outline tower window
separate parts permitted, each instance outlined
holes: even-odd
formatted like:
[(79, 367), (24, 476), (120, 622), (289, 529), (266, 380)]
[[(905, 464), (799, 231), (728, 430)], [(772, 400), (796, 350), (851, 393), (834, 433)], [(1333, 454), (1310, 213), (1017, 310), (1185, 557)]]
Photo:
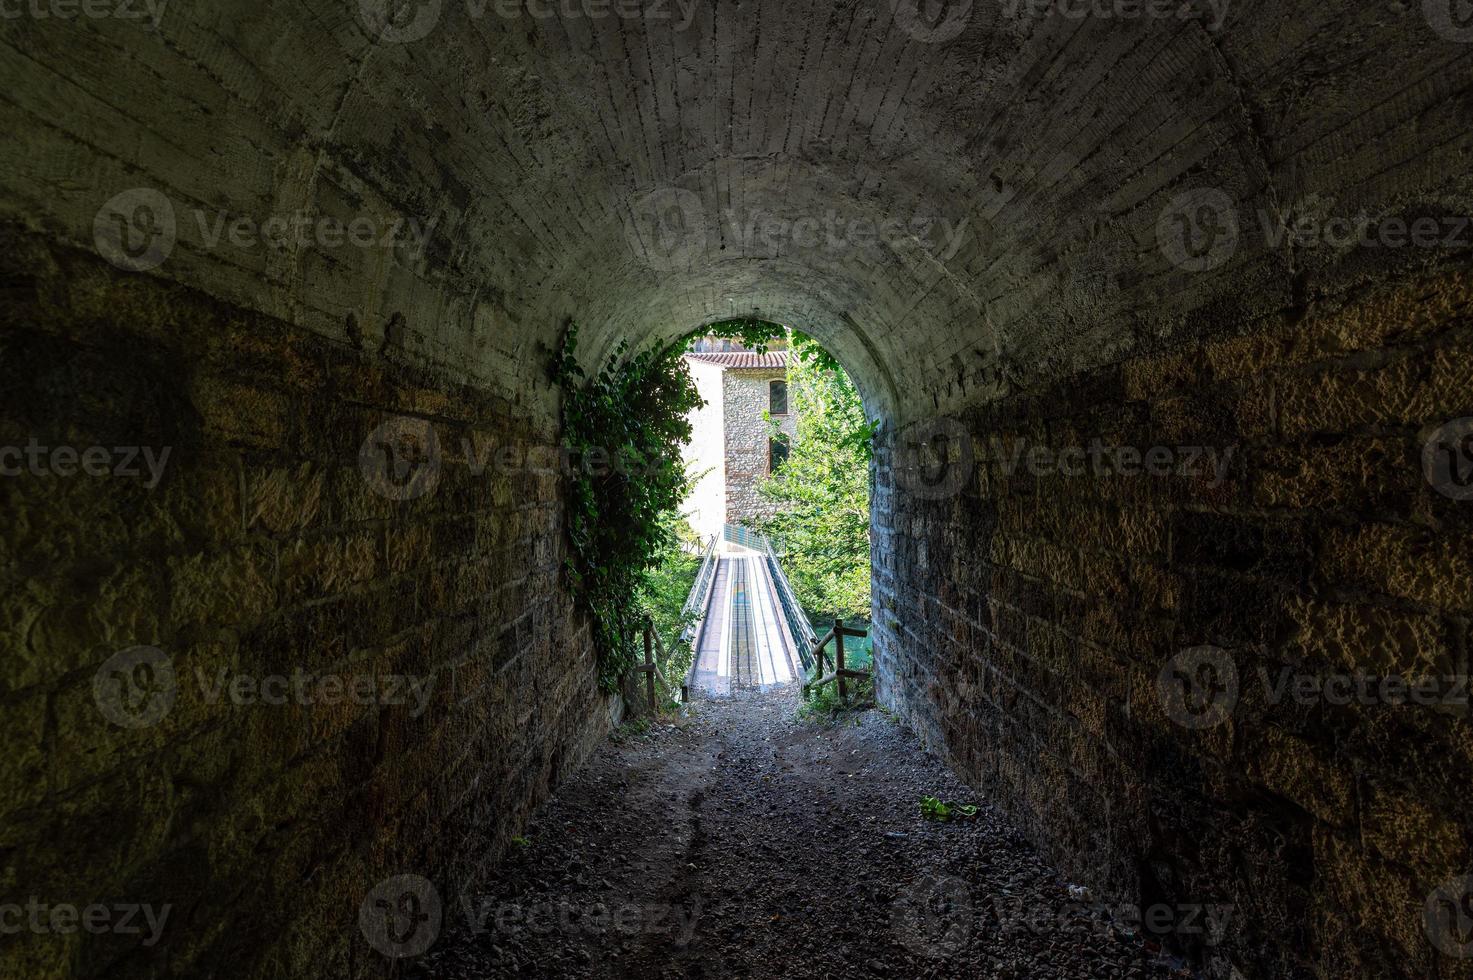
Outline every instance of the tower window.
[(777, 436), (769, 439), (769, 474), (776, 474), (789, 458), (790, 448), (786, 436)]
[(783, 380), (772, 380), (769, 385), (769, 414), (775, 416), (788, 415), (788, 397), (787, 382)]

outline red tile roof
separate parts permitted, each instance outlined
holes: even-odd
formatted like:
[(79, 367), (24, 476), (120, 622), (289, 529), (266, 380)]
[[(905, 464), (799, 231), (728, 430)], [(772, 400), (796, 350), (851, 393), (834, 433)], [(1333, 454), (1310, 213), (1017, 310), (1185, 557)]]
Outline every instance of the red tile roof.
[(728, 368), (769, 368), (774, 369), (785, 368), (787, 364), (787, 351), (772, 351), (764, 354), (748, 352), (716, 352), (686, 353), (687, 358)]

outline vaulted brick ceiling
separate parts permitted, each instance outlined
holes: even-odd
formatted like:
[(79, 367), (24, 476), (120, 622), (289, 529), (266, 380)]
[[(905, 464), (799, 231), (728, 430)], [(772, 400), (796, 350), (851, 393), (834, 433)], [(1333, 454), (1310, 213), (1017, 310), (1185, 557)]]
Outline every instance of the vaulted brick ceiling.
[[(546, 350), (569, 317), (586, 324), (590, 355), (606, 354), (620, 338), (670, 334), (727, 314), (756, 312), (817, 333), (856, 371), (873, 406), (909, 417), (955, 408), (1117, 357), (1147, 340), (1278, 311), (1378, 272), (1365, 250), (1304, 250), (1265, 239), (1258, 212), (1377, 215), (1468, 202), (1465, 138), (1473, 48), (1438, 34), (1418, 4), (1245, 0), (1183, 19), (1029, 16), (1021, 3), (952, 3), (937, 24), (916, 17), (910, 0), (650, 3), (591, 9), (563, 2), (501, 17), (509, 5), (430, 2), (386, 32), (366, 1), (247, 2), (171, 6), (156, 31), (117, 21), (82, 21), (63, 32), (45, 19), (11, 23), (2, 124), (33, 147), (24, 167), (6, 167), (7, 208), (87, 242), (99, 207), (114, 193), (141, 185), (164, 191), (180, 212), (179, 251), (158, 273), (343, 337), (353, 321), (373, 338), (402, 315), (405, 343), (422, 355), (547, 410)], [(258, 217), (301, 209), (434, 222), (425, 254), (207, 249), (191, 207)], [(1229, 261), (1205, 273), (1173, 266), (1157, 240), (1163, 213), (1182, 192), (1217, 188), (1240, 207), (1243, 239)], [(816, 233), (773, 223), (816, 219)]]

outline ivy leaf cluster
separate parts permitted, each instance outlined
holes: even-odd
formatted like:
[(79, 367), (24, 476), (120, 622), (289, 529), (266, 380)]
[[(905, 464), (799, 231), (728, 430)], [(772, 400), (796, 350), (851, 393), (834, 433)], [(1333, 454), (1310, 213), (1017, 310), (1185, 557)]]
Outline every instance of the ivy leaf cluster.
[(575, 598), (592, 618), (602, 689), (615, 692), (623, 676), (642, 659), (642, 627), (648, 611), (638, 598), (648, 592), (652, 572), (672, 547), (675, 530), (671, 520), (690, 488), (681, 453), (692, 433), (688, 415), (704, 404), (683, 362), (679, 348), (653, 347), (634, 354), (623, 341), (596, 375), (589, 376), (577, 361), (578, 328), (570, 325), (553, 364), (554, 381), (563, 389), (563, 443), (569, 459), (568, 528), (571, 546), (566, 566)]

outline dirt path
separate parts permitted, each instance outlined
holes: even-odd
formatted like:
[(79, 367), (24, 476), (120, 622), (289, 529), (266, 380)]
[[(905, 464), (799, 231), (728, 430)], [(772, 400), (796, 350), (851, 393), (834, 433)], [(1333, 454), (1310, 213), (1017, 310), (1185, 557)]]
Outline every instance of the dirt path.
[[(1149, 955), (1140, 940), (1103, 926), (996, 811), (985, 805), (881, 711), (868, 711), (836, 727), (795, 720), (796, 695), (788, 690), (695, 704), (690, 718), (641, 736), (611, 740), (537, 815), (524, 848), (508, 862), (487, 892), (447, 904), (445, 933), (410, 975), (441, 978), (510, 977), (856, 977), (1139, 978), (1184, 976)], [(923, 794), (980, 804), (976, 820), (943, 824), (921, 820), (917, 803)]]

